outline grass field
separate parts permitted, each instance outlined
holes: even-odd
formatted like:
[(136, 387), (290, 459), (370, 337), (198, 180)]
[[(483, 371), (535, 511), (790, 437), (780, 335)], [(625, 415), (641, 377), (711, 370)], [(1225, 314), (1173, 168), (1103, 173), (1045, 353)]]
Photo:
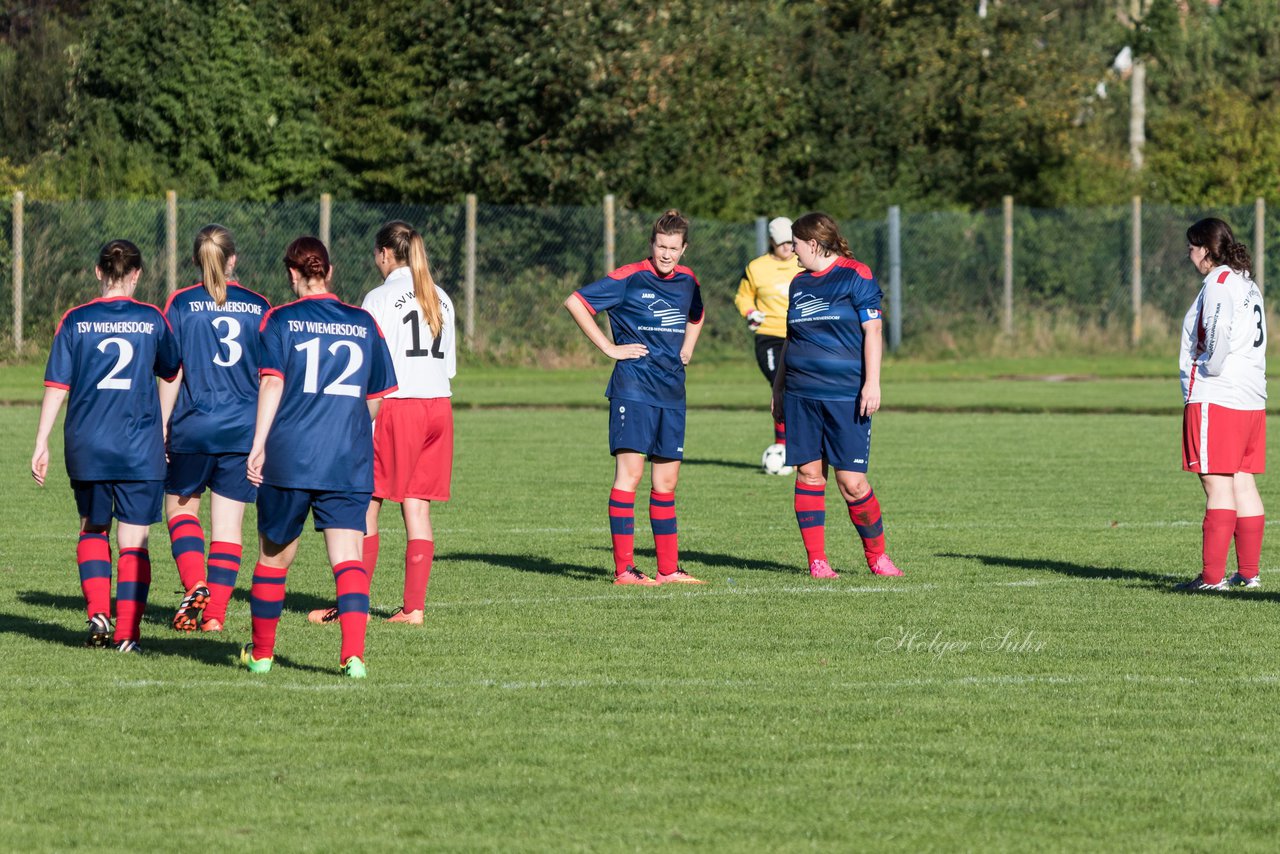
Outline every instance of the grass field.
[[(890, 552), (906, 576), (882, 580), (866, 574), (848, 517), (829, 488), (828, 545), (839, 581), (810, 580), (792, 512), (790, 479), (762, 476), (755, 465), (770, 434), (759, 376), (737, 366), (706, 367), (691, 377), (688, 455), (677, 500), (683, 565), (710, 585), (682, 590), (612, 588), (605, 503), (611, 476), (600, 371), (548, 375), (491, 370), (460, 377), (454, 500), (434, 510), (438, 548), (423, 628), (370, 623), (368, 681), (348, 684), (337, 676), (338, 631), (306, 624), (305, 611), (329, 601), (334, 587), (317, 534), (308, 532), (291, 576), (274, 671), (255, 677), (232, 663), (249, 630), (246, 571), (223, 637), (180, 636), (167, 629), (177, 583), (163, 526), (153, 528), (154, 581), (141, 658), (79, 648), (84, 617), (74, 564), (76, 514), (60, 463), (43, 491), (27, 475), (36, 407), (0, 406), (0, 675), (4, 722), (0, 753), (0, 849), (154, 850), (188, 844), (227, 850), (825, 850), (1272, 850), (1280, 825), (1273, 799), (1280, 777), (1272, 739), (1280, 720), (1280, 628), (1273, 542), (1263, 545), (1263, 591), (1197, 599), (1169, 589), (1197, 571), (1201, 496), (1193, 478), (1179, 471), (1176, 378), (1048, 364), (887, 368), (886, 411), (877, 416), (871, 477), (883, 506)], [(388, 515), (372, 601), (381, 616), (398, 606), (401, 536)], [(39, 367), (0, 371), (11, 400), (38, 398)], [(635, 525), (642, 568), (653, 569), (644, 502)], [(1065, 375), (1112, 376), (1092, 382), (997, 378)], [(1276, 505), (1274, 479), (1260, 478), (1264, 499)]]

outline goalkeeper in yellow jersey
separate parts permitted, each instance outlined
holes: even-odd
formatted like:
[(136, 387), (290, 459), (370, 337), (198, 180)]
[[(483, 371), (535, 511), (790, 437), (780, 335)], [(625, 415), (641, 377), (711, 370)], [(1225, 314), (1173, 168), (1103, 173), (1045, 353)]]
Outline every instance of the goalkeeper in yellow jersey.
[[(786, 324), (790, 281), (802, 270), (795, 256), (791, 219), (779, 216), (768, 223), (769, 251), (747, 264), (735, 298), (735, 305), (755, 335), (755, 352), (760, 369), (772, 387), (786, 333)], [(785, 425), (775, 420), (774, 427), (774, 444), (785, 445)], [(778, 474), (790, 474), (788, 468)]]

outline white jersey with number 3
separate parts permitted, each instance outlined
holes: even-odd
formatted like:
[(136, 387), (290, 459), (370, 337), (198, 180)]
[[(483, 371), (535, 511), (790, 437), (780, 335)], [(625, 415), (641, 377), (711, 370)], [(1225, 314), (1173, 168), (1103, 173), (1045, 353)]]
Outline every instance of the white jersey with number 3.
[(383, 333), (394, 363), (399, 389), (388, 396), (394, 398), (446, 398), (451, 396), (450, 379), (456, 375), (455, 322), (454, 308), (448, 295), (437, 286), (436, 293), (440, 301), (442, 324), (440, 336), (433, 336), (430, 326), (421, 316), (421, 309), (415, 297), (412, 276), (409, 267), (400, 267), (390, 273), (382, 285), (372, 290), (364, 298), (361, 306), (375, 317)]
[(1266, 394), (1265, 359), (1267, 332), (1261, 292), (1253, 281), (1225, 266), (1218, 266), (1206, 275), (1203, 288), (1186, 315), (1183, 326), (1180, 359), (1180, 372), (1185, 403), (1210, 403), (1237, 410), (1265, 409)]

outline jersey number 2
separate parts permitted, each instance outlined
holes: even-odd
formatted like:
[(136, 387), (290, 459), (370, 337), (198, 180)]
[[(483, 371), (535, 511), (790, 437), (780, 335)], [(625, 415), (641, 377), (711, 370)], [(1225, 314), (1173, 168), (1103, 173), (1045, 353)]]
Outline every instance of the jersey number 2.
[(127, 368), (133, 357), (134, 349), (131, 343), (123, 338), (112, 337), (103, 340), (97, 345), (97, 349), (105, 354), (109, 345), (115, 345), (118, 350), (117, 361), (112, 370), (95, 387), (100, 389), (127, 390), (131, 388), (131, 378), (120, 378), (119, 374)]
[(441, 350), (441, 341), (439, 337), (434, 339), (430, 350), (421, 348), (421, 333), (419, 323), (419, 316), (417, 312), (410, 312), (403, 317), (402, 322), (411, 325), (412, 347), (404, 352), (406, 356), (413, 357), (428, 356), (442, 360), (445, 356)]
[[(345, 369), (335, 380), (324, 387), (322, 394), (338, 396), (362, 397), (360, 385), (343, 382), (360, 369), (363, 363), (363, 352), (354, 342), (346, 340), (338, 340), (329, 345), (328, 352), (337, 357), (339, 350), (347, 349), (348, 359)], [(296, 345), (295, 349), (306, 354), (306, 364), (303, 391), (314, 395), (319, 389), (320, 339), (313, 338)]]

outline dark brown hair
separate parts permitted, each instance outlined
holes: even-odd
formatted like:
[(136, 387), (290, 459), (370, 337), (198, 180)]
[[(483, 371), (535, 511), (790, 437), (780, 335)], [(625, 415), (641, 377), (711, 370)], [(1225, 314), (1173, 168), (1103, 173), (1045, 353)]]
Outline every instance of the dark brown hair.
[(143, 269), (142, 257), (139, 248), (133, 243), (127, 240), (118, 239), (107, 242), (102, 248), (96, 266), (108, 282), (118, 282), (134, 271)]
[(848, 258), (854, 257), (846, 241), (841, 235), (834, 220), (823, 212), (810, 212), (801, 217), (793, 223), (792, 232), (794, 239), (801, 241), (816, 240), (824, 254), (834, 254)]
[(424, 317), (430, 327), (433, 337), (439, 337), (443, 323), (440, 301), (436, 291), (436, 286), (430, 270), (424, 242), (420, 234), (409, 224), (403, 221), (391, 221), (381, 227), (375, 237), (375, 249), (390, 249), (398, 263), (409, 266), (413, 281), (415, 296)]
[(1206, 249), (1209, 260), (1216, 266), (1225, 265), (1239, 273), (1252, 273), (1252, 260), (1248, 249), (1244, 244), (1237, 241), (1229, 225), (1223, 220), (1211, 217), (1198, 221), (1187, 230), (1186, 235), (1188, 244)]
[(287, 268), (297, 270), (304, 280), (324, 280), (331, 268), (328, 252), (322, 241), (312, 236), (303, 236), (294, 240), (285, 251), (284, 262)]
[(669, 209), (654, 222), (650, 242), (654, 241), (659, 234), (668, 235), (681, 235), (683, 245), (688, 243), (689, 220), (678, 209)]

